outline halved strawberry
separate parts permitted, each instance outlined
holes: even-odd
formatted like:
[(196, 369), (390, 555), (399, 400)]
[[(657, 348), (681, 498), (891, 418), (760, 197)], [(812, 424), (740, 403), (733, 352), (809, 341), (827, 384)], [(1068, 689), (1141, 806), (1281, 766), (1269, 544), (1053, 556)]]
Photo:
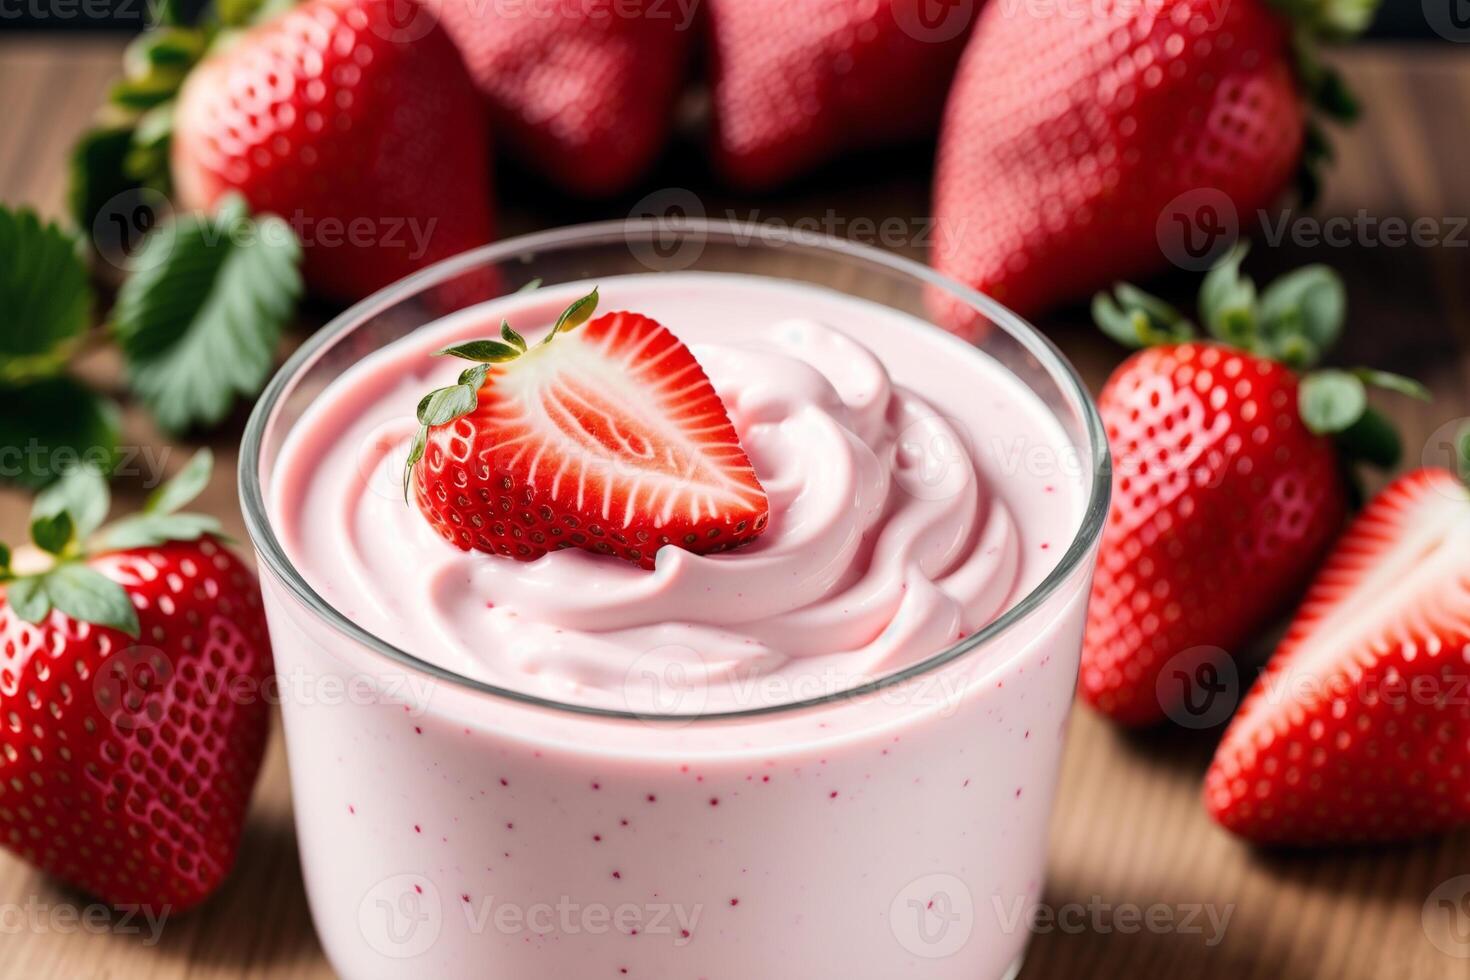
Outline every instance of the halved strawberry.
[(1444, 831), (1470, 822), (1470, 492), (1446, 469), (1423, 469), (1400, 478), (1370, 503), (1343, 537), (1317, 577), (1289, 631), (1228, 729), (1205, 780), (1205, 802), (1215, 819), (1238, 834), (1260, 842), (1309, 843), (1392, 839)]
[(750, 541), (766, 528), (769, 503), (720, 399), (687, 347), (659, 323), (637, 313), (609, 313), (576, 330), (591, 316), (598, 299), (596, 290), (569, 306), (542, 341), (531, 347), (505, 322), (499, 340), (474, 340), (437, 352), (479, 362), (461, 374), (458, 384), (433, 391), (419, 403), (421, 429), (410, 451), (405, 480), (422, 512), (445, 539), (463, 550), (475, 549), (528, 562), (566, 546), (613, 555), (651, 569), (658, 549), (671, 544), (699, 554), (727, 549)]

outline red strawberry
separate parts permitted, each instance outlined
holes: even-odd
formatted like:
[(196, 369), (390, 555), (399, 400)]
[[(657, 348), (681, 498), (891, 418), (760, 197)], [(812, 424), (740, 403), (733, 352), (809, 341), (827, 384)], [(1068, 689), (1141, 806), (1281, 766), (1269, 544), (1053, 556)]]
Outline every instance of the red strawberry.
[[(991, 3), (984, 11), (960, 67), (946, 107), (935, 181), (935, 267), (1027, 315), (1087, 294), (1117, 278), (1144, 277), (1183, 257), (1164, 253), (1159, 222), (1180, 195), (1195, 191), (1201, 211), (1187, 216), (1228, 246), (1225, 210), (1232, 206), (1242, 220), (1278, 199), (1302, 163), (1306, 114), (1298, 76), (1293, 72), (1292, 26), (1264, 0), (1166, 0), (1148, 4), (1105, 0), (1077, 6), (1072, 17), (1026, 3)], [(1310, 75), (1326, 110), (1347, 114), (1337, 77), (1313, 66)], [(978, 329), (973, 314), (952, 313), (949, 324), (962, 334)]]
[(1315, 580), (1290, 630), (1228, 729), (1205, 780), (1205, 802), (1212, 815), (1228, 829), (1257, 842), (1313, 843), (1393, 839), (1446, 831), (1470, 822), (1470, 493), (1446, 470), (1426, 469), (1403, 476), (1375, 499), (1349, 529)]
[(461, 373), (459, 384), (433, 392), (420, 403), (418, 417), (423, 426), (411, 450), (405, 477), (420, 510), (447, 541), (464, 550), (476, 549), (528, 562), (566, 546), (613, 555), (651, 569), (657, 552), (667, 544), (702, 554), (748, 543), (766, 528), (769, 503), (718, 395), (688, 349), (664, 327), (645, 316), (623, 312), (607, 314), (576, 330), (596, 309), (596, 290), (567, 308), (542, 342), (530, 347), (505, 323), (501, 340), (471, 341), (439, 352), (480, 362)]
[(1161, 677), (1166, 667), (1192, 671), (1219, 650), (1234, 654), (1301, 590), (1343, 522), (1347, 508), (1342, 449), (1385, 465), (1397, 455), (1397, 441), (1380, 417), (1366, 407), (1364, 380), (1416, 392), (1411, 382), (1378, 372), (1317, 371), (1300, 380), (1291, 366), (1306, 367), (1342, 328), (1342, 282), (1322, 267), (1308, 267), (1280, 279), (1257, 297), (1254, 283), (1239, 274), (1240, 249), (1206, 277), (1201, 300), (1203, 318), (1217, 340), (1197, 343), (1193, 327), (1167, 305), (1131, 287), (1118, 287), (1118, 302), (1101, 295), (1094, 308), (1102, 325), (1118, 339), (1160, 343), (1129, 358), (1111, 375), (1098, 401), (1114, 458), (1113, 495), (1090, 602), (1080, 677), (1080, 694), (1104, 713), (1126, 724), (1147, 724), (1186, 709), (1183, 692)]
[(209, 208), (231, 189), (240, 191), (254, 210), (276, 212), (292, 224), (305, 245), (306, 277), (313, 290), (342, 299), (356, 299), (435, 261), (489, 241), (491, 230), (487, 124), (482, 107), (453, 44), (425, 10), (405, 19), (393, 0), (311, 0), (248, 32), (201, 63), (188, 78), (179, 97), (172, 148), (172, 172), (180, 203), (189, 208)]
[(764, 188), (784, 182), (846, 151), (923, 137), (933, 132), (972, 20), (967, 3), (930, 9), (926, 0), (708, 0), (711, 39), (712, 89), (716, 161), (729, 181), (748, 188)]
[(206, 455), (158, 497), (150, 510), (101, 531), (98, 555), (86, 558), (78, 541), (106, 511), (106, 487), (93, 470), (72, 471), (59, 495), (38, 500), (35, 541), (55, 554), (50, 572), (22, 577), (5, 568), (0, 610), (0, 716), (4, 745), (0, 761), (0, 840), (24, 859), (111, 904), (133, 903), (180, 912), (208, 897), (233, 866), (245, 813), (269, 730), (268, 707), (260, 692), (273, 667), (255, 576), (212, 536), (212, 519), (173, 512), (208, 478)]
[(441, 23), (457, 44), (475, 82), (491, 105), (496, 131), (527, 164), (568, 190), (581, 195), (602, 195), (624, 190), (646, 170), (667, 140), (693, 34), (694, 7), (662, 0), (541, 0), (499, 11), (493, 3), (476, 4), (470, 0), (433, 0)]

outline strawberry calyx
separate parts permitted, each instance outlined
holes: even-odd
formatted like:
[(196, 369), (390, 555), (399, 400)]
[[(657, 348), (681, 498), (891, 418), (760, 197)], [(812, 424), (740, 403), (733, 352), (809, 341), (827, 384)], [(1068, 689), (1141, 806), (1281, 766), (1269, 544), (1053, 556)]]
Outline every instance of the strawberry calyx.
[(106, 480), (96, 467), (84, 464), (73, 467), (35, 498), (30, 523), (30, 537), (39, 553), (32, 569), (16, 569), (10, 548), (0, 542), (0, 582), (9, 605), (22, 620), (39, 626), (55, 608), (73, 619), (119, 630), (136, 640), (140, 630), (137, 614), (124, 588), (85, 563), (97, 554), (159, 545), (171, 541), (192, 541), (206, 535), (222, 537), (219, 522), (212, 516), (181, 511), (205, 488), (212, 469), (212, 453), (204, 448), (174, 477), (154, 491), (140, 512), (103, 527), (111, 502)]
[[(1322, 264), (1312, 264), (1285, 274), (1262, 289), (1240, 270), (1249, 248), (1241, 242), (1217, 262), (1204, 276), (1198, 300), (1200, 319), (1210, 340), (1280, 363), (1301, 376), (1297, 409), (1303, 422), (1315, 434), (1333, 436), (1346, 457), (1383, 468), (1393, 467), (1401, 455), (1401, 442), (1391, 422), (1368, 404), (1368, 388), (1378, 388), (1426, 401), (1431, 395), (1421, 383), (1403, 376), (1370, 368), (1317, 368), (1320, 361), (1341, 337), (1346, 317), (1346, 290), (1338, 272)], [(1186, 315), (1168, 303), (1129, 284), (1120, 283), (1094, 297), (1091, 308), (1094, 320), (1106, 335), (1131, 348), (1186, 342), (1200, 337), (1200, 330)]]
[(1335, 43), (1350, 40), (1363, 32), (1371, 22), (1379, 6), (1379, 0), (1268, 0), (1271, 6), (1290, 23), (1292, 62), (1297, 81), (1308, 105), (1316, 113), (1307, 117), (1302, 158), (1297, 178), (1298, 197), (1302, 206), (1309, 206), (1319, 196), (1321, 168), (1334, 157), (1331, 143), (1319, 119), (1325, 119), (1340, 123), (1351, 123), (1359, 116), (1359, 104), (1339, 72), (1322, 61), (1319, 48), (1323, 42)]
[(239, 32), (294, 5), (295, 0), (216, 0), (191, 24), (175, 0), (165, 0), (156, 6), (152, 23), (124, 49), (121, 78), (111, 88), (90, 129), (75, 148), (71, 162), (69, 198), (73, 218), (81, 229), (90, 229), (101, 207), (114, 195), (140, 186), (168, 195), (172, 186), (169, 165), (175, 101), (188, 75), (208, 54), (232, 40)]
[[(415, 413), (420, 426), (411, 444), (404, 471), (403, 485), (405, 504), (408, 500), (413, 470), (424, 454), (430, 429), (452, 422), (475, 411), (478, 406), (478, 396), (491, 364), (511, 362), (528, 353), (530, 348), (524, 338), (503, 318), (499, 339), (480, 339), (463, 342), (434, 352), (434, 356), (452, 356), (475, 362), (475, 366), (462, 370), (455, 384), (433, 390), (420, 400)], [(560, 332), (569, 332), (587, 321), (596, 309), (599, 299), (598, 290), (595, 286), (590, 293), (574, 301), (561, 313), (548, 333), (536, 346), (545, 348)]]

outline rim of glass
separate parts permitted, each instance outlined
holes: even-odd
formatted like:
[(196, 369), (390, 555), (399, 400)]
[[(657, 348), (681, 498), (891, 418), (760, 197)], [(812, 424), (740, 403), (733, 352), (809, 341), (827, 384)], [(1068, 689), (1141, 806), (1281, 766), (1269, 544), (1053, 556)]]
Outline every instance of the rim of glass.
[[(710, 722), (792, 712), (863, 697), (921, 676), (971, 653), (1022, 622), (1063, 584), (1087, 556), (1103, 528), (1111, 489), (1111, 462), (1105, 431), (1091, 394), (1061, 350), (1031, 325), (997, 301), (919, 263), (867, 245), (820, 233), (740, 222), (692, 218), (652, 217), (579, 224), (510, 238), (447, 258), (384, 288), (344, 310), (311, 336), (274, 374), (250, 414), (242, 439), (238, 470), (238, 486), (247, 533), (260, 559), (307, 609), (349, 639), (407, 667), (478, 694), (577, 715), (647, 722)], [(977, 632), (900, 670), (850, 688), (796, 701), (733, 710), (684, 714), (653, 714), (559, 701), (481, 681), (433, 664), (374, 635), (345, 616), (318, 594), (297, 571), (270, 525), (259, 471), (265, 433), (281, 399), (296, 380), (340, 335), (415, 293), (481, 265), (527, 256), (543, 250), (624, 243), (654, 234), (698, 234), (741, 247), (784, 247), (870, 263), (952, 293), (1015, 338), (1080, 409), (1093, 462), (1087, 505), (1077, 531), (1058, 564), (1029, 593)], [(920, 320), (928, 329), (943, 329)]]

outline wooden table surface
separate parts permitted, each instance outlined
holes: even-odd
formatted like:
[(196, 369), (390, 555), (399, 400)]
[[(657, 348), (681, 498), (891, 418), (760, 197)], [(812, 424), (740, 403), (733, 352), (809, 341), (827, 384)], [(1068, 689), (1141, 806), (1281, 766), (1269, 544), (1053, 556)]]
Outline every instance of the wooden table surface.
[[(1470, 936), (1470, 909), (1451, 913), (1426, 900), (1440, 883), (1470, 871), (1470, 832), (1416, 844), (1358, 850), (1263, 853), (1238, 843), (1206, 820), (1197, 789), (1219, 731), (1120, 733), (1080, 708), (1070, 732), (1044, 902), (1081, 911), (1080, 928), (1037, 932), (1023, 976), (1028, 979), (1197, 977), (1368, 980), (1470, 978), (1470, 959), (1444, 953), (1453, 926)], [(1451, 419), (1470, 415), (1470, 203), (1470, 48), (1360, 46), (1338, 59), (1365, 103), (1365, 122), (1344, 138), (1318, 217), (1434, 218), (1446, 241), (1437, 247), (1389, 246), (1361, 235), (1350, 245), (1257, 247), (1252, 269), (1262, 277), (1312, 260), (1336, 264), (1349, 278), (1351, 336), (1340, 355), (1344, 363), (1369, 363), (1422, 378), (1438, 395), (1432, 407), (1384, 399), (1405, 433), (1406, 461), (1436, 452), (1429, 435)], [(88, 901), (0, 855), (0, 977), (330, 978), (312, 929), (300, 877), (282, 741), (272, 740), (236, 871), (220, 893), (197, 913), (166, 922), (154, 943), (146, 926), (116, 921), (106, 931), (82, 931), (56, 910)], [(66, 40), (12, 34), (0, 39), (0, 200), (61, 215), (66, 153), (116, 70), (121, 40)], [(692, 188), (710, 215), (757, 220), (806, 216), (861, 234), (853, 219), (925, 215), (929, 161), (913, 150), (861, 161), (759, 202), (724, 196), (709, 180), (694, 149), (685, 145), (630, 199), (588, 206), (557, 202), (531, 209), (524, 201), (551, 197), (524, 175), (501, 174), (501, 199), (522, 202), (500, 216), (504, 235), (583, 220), (624, 216), (640, 195), (669, 185)], [(209, 438), (221, 464), (202, 504), (243, 539), (233, 485), (243, 412)], [(1079, 310), (1043, 321), (1096, 388), (1119, 356), (1084, 327)], [(1186, 929), (1129, 929), (1128, 909), (1158, 906), (1180, 921), (1198, 906), (1228, 918), (1221, 940)], [(0, 490), (0, 540), (22, 539), (26, 500)], [(140, 412), (127, 410), (125, 442), (156, 451), (168, 446)], [(123, 395), (114, 358), (103, 349), (81, 364), (85, 376)], [(125, 506), (141, 500), (139, 480), (123, 480), (114, 488)], [(1163, 284), (1182, 297), (1192, 294), (1194, 282), (1184, 275)], [(164, 459), (171, 472), (189, 455), (177, 447)], [(922, 258), (922, 242), (904, 242), (897, 249)]]

